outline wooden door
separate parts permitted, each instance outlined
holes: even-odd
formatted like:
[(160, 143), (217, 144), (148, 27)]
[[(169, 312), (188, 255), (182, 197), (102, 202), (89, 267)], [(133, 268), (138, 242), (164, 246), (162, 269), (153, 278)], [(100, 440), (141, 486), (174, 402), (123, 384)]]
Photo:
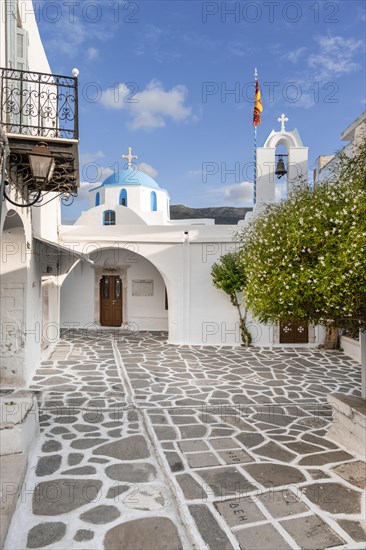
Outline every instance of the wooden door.
[(308, 343), (308, 323), (305, 322), (301, 323), (295, 321), (290, 322), (280, 322), (280, 343), (284, 343), (288, 344), (290, 343), (297, 344)]
[(102, 326), (109, 326), (113, 327), (122, 325), (123, 318), (122, 317), (122, 282), (119, 276), (110, 276), (103, 276), (100, 282), (100, 322)]

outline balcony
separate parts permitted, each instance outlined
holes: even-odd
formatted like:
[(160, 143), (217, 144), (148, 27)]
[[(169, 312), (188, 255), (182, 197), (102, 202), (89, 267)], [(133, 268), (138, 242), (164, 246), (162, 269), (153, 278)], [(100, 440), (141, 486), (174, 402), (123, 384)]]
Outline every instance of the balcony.
[[(4, 68), (0, 68), (1, 91), (0, 100), (0, 123), (8, 138), (10, 151), (7, 160), (7, 185), (14, 185), (18, 196), (29, 205), (29, 200), (38, 202), (45, 193), (56, 192), (65, 195), (75, 195), (79, 184), (78, 142), (79, 138), (78, 121), (78, 77), (57, 75)], [(40, 183), (33, 178), (28, 156), (39, 143), (46, 144), (55, 161), (55, 168), (51, 179)], [(5, 195), (10, 190), (6, 186)]]

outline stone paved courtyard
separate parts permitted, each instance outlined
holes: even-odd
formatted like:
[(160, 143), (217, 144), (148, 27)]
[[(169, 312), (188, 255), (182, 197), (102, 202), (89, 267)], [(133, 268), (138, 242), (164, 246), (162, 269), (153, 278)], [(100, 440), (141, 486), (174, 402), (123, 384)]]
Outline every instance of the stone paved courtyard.
[(280, 549), (365, 548), (365, 464), (326, 438), (332, 411), (325, 398), (330, 391), (360, 396), (360, 366), (340, 352), (323, 352), (306, 348), (259, 349), (174, 346), (166, 344), (166, 333), (145, 333), (125, 335), (111, 331), (102, 334), (66, 333), (47, 360), (38, 369), (30, 388), (37, 393), (41, 412), (41, 436), (31, 456), (23, 491), (4, 548), (18, 550), (23, 548), (151, 550), (170, 549)]

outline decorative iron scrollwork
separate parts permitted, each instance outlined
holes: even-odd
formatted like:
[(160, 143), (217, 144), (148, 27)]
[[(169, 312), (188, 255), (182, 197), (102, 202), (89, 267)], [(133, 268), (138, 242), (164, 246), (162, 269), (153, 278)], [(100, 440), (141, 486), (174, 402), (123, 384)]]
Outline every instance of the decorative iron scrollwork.
[(61, 195), (61, 201), (69, 206), (77, 195), (78, 175), (75, 165), (75, 158), (73, 154), (69, 153), (54, 152), (53, 156), (55, 160), (55, 167), (51, 181), (47, 183), (37, 183), (34, 179), (30, 167), (27, 150), (17, 150), (12, 147), (7, 160), (7, 186), (11, 184), (14, 188), (16, 194), (15, 201), (9, 198), (9, 193), (5, 189), (5, 196), (11, 202), (20, 206), (30, 206), (42, 202), (44, 193), (53, 192)]
[(1, 73), (0, 121), (7, 133), (54, 138), (78, 139), (78, 99), (77, 78), (66, 76), (56, 75), (2, 68)]

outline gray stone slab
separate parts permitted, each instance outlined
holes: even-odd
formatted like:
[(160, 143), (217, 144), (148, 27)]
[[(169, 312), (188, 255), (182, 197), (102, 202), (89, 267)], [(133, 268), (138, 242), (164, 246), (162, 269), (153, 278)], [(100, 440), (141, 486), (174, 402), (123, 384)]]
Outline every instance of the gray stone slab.
[(90, 425), (84, 424), (76, 424), (72, 427), (74, 428), (78, 431), (83, 433), (86, 432), (91, 432), (95, 431), (95, 427)]
[(84, 456), (82, 453), (70, 453), (68, 456), (68, 463), (70, 466), (74, 466), (77, 465), (83, 460)]
[(259, 483), (265, 487), (269, 487), (301, 483), (302, 482), (307, 480), (301, 471), (294, 467), (286, 465), (269, 463), (256, 463), (244, 466), (244, 469)]
[(62, 446), (60, 442), (53, 439), (46, 442), (42, 445), (42, 452), (48, 453), (60, 451), (62, 448)]
[(258, 507), (254, 499), (250, 497), (243, 497), (220, 502), (215, 502), (214, 505), (223, 517), (230, 527), (242, 526), (259, 521), (262, 521), (266, 519), (265, 517)]
[(342, 529), (351, 536), (352, 539), (357, 542), (366, 542), (366, 527), (362, 527), (359, 521), (345, 520), (337, 520)]
[(281, 521), (282, 527), (288, 532), (300, 547), (300, 548), (308, 550), (317, 550), (327, 548), (334, 546), (340, 546), (344, 544), (344, 542), (322, 519), (315, 515), (311, 515), (305, 517)]
[(193, 468), (197, 468), (220, 465), (220, 462), (215, 455), (211, 452), (201, 452), (199, 453), (186, 453), (185, 456), (187, 460), (190, 467)]
[(306, 504), (290, 491), (285, 489), (280, 491), (270, 491), (256, 495), (256, 500), (261, 502), (274, 518), (281, 518), (310, 511)]
[[(248, 492), (254, 490), (255, 486), (244, 477), (244, 475), (235, 468), (231, 467), (223, 467), (221, 468), (215, 468), (204, 470), (198, 470), (197, 472), (203, 479), (205, 483), (203, 486), (206, 492), (213, 492), (216, 496), (220, 496), (222, 498), (231, 497), (235, 495), (244, 495)], [(205, 484), (209, 486), (208, 490)]]
[(80, 519), (86, 522), (91, 523), (96, 525), (108, 523), (112, 522), (116, 519), (121, 515), (119, 510), (115, 506), (103, 505), (98, 506), (93, 508), (80, 515)]
[(170, 440), (176, 440), (178, 437), (177, 432), (173, 427), (169, 426), (154, 426), (154, 430), (156, 435), (159, 440), (159, 441)]
[(190, 474), (181, 474), (176, 476), (176, 479), (180, 486), (186, 499), (190, 500), (199, 499), (201, 500), (207, 497), (206, 493), (203, 488), (203, 483), (199, 484)]
[(271, 525), (267, 523), (259, 526), (255, 526), (236, 531), (235, 534), (240, 544), (240, 548), (243, 550), (284, 550), (291, 549), (291, 547), (277, 530)]
[(61, 455), (46, 455), (48, 456), (41, 457), (38, 461), (36, 469), (36, 475), (40, 477), (50, 475), (56, 472), (59, 468), (61, 464), (62, 459)]
[(321, 466), (330, 463), (342, 462), (345, 461), (350, 460), (354, 457), (348, 453), (342, 450), (337, 451), (331, 451), (324, 453), (315, 454), (305, 457), (299, 461), (298, 465), (311, 465), (309, 466), (317, 465)]
[(295, 454), (285, 449), (280, 445), (272, 441), (271, 441), (260, 447), (256, 448), (255, 453), (259, 455), (275, 459), (286, 463), (290, 462), (296, 458)]
[(309, 473), (312, 479), (316, 480), (329, 478), (330, 476), (320, 469), (308, 469), (308, 473)]
[(230, 450), (222, 451), (218, 453), (222, 460), (227, 464), (233, 464), (253, 462), (254, 459), (247, 453), (240, 449), (236, 449), (238, 450)]
[(329, 482), (325, 482), (323, 483), (314, 483), (303, 488), (304, 493), (309, 500), (314, 503), (322, 509), (334, 514), (344, 513), (347, 514), (357, 514), (361, 512), (361, 505), (360, 501), (361, 497), (361, 493), (351, 489), (339, 483)]
[(108, 440), (107, 439), (97, 438), (83, 438), (85, 439), (80, 439), (73, 441), (72, 440), (71, 446), (72, 448), (81, 450), (84, 449), (88, 449), (104, 443)]
[(249, 433), (243, 432), (235, 436), (238, 441), (245, 447), (250, 448), (258, 445), (265, 440), (264, 439), (264, 438), (261, 434), (257, 433)]
[(182, 439), (191, 439), (202, 438), (207, 434), (208, 430), (207, 426), (202, 425), (198, 424), (200, 425), (185, 425), (179, 426), (179, 429), (181, 436)]
[(96, 472), (96, 468), (92, 466), (80, 466), (82, 467), (78, 467), (67, 470), (62, 472), (62, 475), (94, 475)]
[(86, 541), (91, 540), (94, 538), (94, 532), (90, 530), (86, 529), (78, 529), (74, 537), (74, 540), (78, 542), (82, 542)]
[(122, 502), (125, 497), (124, 496), (121, 500), (119, 497), (131, 489), (131, 486), (127, 485), (116, 485), (111, 487), (108, 491), (106, 498), (110, 499), (114, 499), (115, 502)]
[(116, 526), (107, 532), (104, 541), (104, 550), (119, 550), (123, 549), (134, 550), (183, 550), (183, 548), (177, 528), (170, 519), (163, 517), (155, 517), (151, 518), (144, 518), (126, 522)]
[(176, 452), (166, 452), (164, 453), (167, 459), (169, 465), (172, 472), (176, 472), (184, 470), (184, 466), (180, 455)]
[(354, 462), (342, 464), (333, 468), (331, 470), (351, 484), (362, 489), (366, 489), (366, 462), (359, 460)]
[(124, 464), (116, 464), (108, 466), (105, 471), (107, 476), (111, 479), (119, 481), (137, 482), (135, 483), (153, 481), (156, 477), (157, 473), (155, 468), (152, 464), (146, 463), (126, 463)]
[(211, 438), (207, 440), (213, 448), (213, 449), (217, 450), (226, 449), (231, 449), (240, 448), (240, 445), (232, 438), (221, 438), (211, 439)]
[(231, 550), (233, 547), (226, 534), (221, 528), (207, 506), (202, 504), (198, 505), (190, 505), (189, 510), (194, 519), (198, 529), (203, 539), (211, 550)]
[(45, 522), (39, 524), (35, 526), (29, 531), (27, 539), (27, 548), (42, 548), (51, 544), (53, 544), (61, 540), (64, 536), (66, 532), (66, 524), (62, 522)]
[(325, 450), (322, 448), (320, 446), (309, 443), (302, 441), (296, 441), (294, 442), (286, 443), (286, 446), (293, 451), (299, 454), (307, 454), (320, 452)]
[(180, 441), (178, 444), (182, 452), (194, 452), (205, 451), (209, 450), (209, 448), (206, 442), (201, 440), (189, 440), (185, 441)]
[(117, 441), (103, 445), (93, 450), (93, 455), (100, 455), (107, 456), (121, 460), (137, 460), (147, 458), (151, 455), (147, 446), (145, 438), (141, 435), (136, 435), (121, 439)]
[(33, 514), (38, 515), (53, 516), (69, 512), (94, 501), (102, 487), (102, 482), (97, 480), (79, 479), (71, 478), (73, 479), (58, 479), (42, 482), (37, 485), (33, 494), (32, 506)]

